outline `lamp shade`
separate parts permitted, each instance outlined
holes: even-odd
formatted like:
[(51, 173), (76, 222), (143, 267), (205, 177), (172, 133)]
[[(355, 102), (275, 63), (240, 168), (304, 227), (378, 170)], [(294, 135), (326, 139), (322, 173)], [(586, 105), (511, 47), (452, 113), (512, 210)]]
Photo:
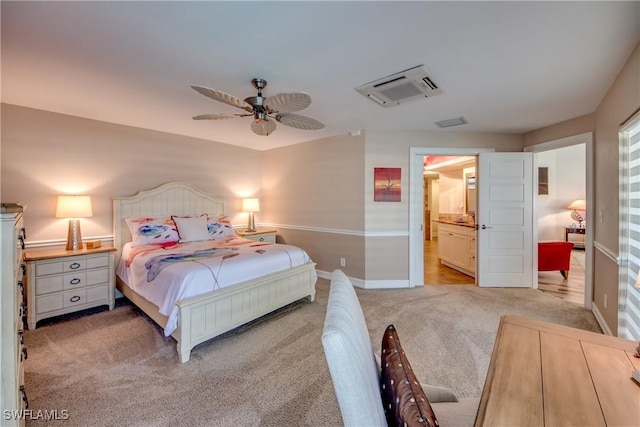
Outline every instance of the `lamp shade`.
[(242, 211), (245, 212), (259, 212), (260, 210), (259, 199), (255, 198), (246, 198), (242, 200)]
[(55, 216), (58, 218), (77, 218), (92, 217), (92, 209), (90, 196), (60, 195), (58, 198), (56, 212)]
[(568, 209), (582, 211), (586, 211), (586, 204), (585, 200), (581, 199), (579, 199), (574, 201), (566, 208)]

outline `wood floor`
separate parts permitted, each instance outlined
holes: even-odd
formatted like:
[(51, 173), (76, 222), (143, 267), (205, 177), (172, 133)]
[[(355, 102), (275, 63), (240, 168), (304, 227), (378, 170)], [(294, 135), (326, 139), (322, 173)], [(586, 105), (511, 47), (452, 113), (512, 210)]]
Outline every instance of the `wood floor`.
[(448, 267), (441, 264), (439, 257), (438, 259), (437, 239), (433, 240), (425, 241), (424, 258), (424, 280), (425, 284), (434, 285), (458, 285), (462, 284), (471, 285), (475, 285), (475, 278), (464, 274), (454, 269)]
[[(584, 285), (585, 281), (584, 264), (584, 250), (572, 250), (572, 259), (568, 279), (564, 279), (559, 271), (542, 272), (538, 272), (538, 286), (541, 291), (570, 302), (582, 305), (584, 302)], [(475, 285), (475, 278), (466, 275), (448, 267), (442, 265), (438, 257), (437, 244), (437, 240), (425, 241), (424, 260), (424, 283), (430, 285)]]
[(574, 249), (572, 255), (570, 269), (567, 279), (564, 279), (559, 271), (538, 272), (538, 285), (540, 290), (549, 294), (570, 302), (580, 304), (584, 304), (584, 291), (585, 279), (584, 262), (585, 254), (584, 250)]

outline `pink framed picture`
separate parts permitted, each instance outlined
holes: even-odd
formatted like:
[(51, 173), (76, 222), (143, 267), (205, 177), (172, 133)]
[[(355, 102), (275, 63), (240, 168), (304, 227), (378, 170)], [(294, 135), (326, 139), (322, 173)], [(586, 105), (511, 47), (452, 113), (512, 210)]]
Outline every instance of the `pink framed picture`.
[(401, 202), (401, 168), (376, 168), (374, 170), (374, 201), (387, 202)]

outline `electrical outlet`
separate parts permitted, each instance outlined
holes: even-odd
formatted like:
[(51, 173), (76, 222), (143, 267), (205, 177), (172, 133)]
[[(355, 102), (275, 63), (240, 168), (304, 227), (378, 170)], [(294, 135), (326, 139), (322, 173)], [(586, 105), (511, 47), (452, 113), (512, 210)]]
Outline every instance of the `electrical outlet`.
[(346, 267), (346, 259), (341, 257), (340, 260), (340, 266), (342, 267)]
[(607, 306), (608, 298), (607, 294), (604, 294), (604, 307), (606, 310)]
[(604, 215), (604, 214), (603, 210), (599, 210), (598, 213), (598, 218), (600, 223), (603, 223)]

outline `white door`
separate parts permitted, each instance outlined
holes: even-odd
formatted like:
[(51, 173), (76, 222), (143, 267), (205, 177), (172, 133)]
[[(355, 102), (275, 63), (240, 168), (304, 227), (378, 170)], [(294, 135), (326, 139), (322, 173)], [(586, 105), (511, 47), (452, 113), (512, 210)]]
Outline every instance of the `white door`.
[(533, 254), (533, 158), (532, 153), (480, 153), (478, 160), (477, 188), (478, 196), (478, 208), (476, 222), (479, 227), (477, 234), (478, 247), (477, 254), (478, 260), (476, 273), (478, 286), (485, 287), (533, 287), (534, 281)]

